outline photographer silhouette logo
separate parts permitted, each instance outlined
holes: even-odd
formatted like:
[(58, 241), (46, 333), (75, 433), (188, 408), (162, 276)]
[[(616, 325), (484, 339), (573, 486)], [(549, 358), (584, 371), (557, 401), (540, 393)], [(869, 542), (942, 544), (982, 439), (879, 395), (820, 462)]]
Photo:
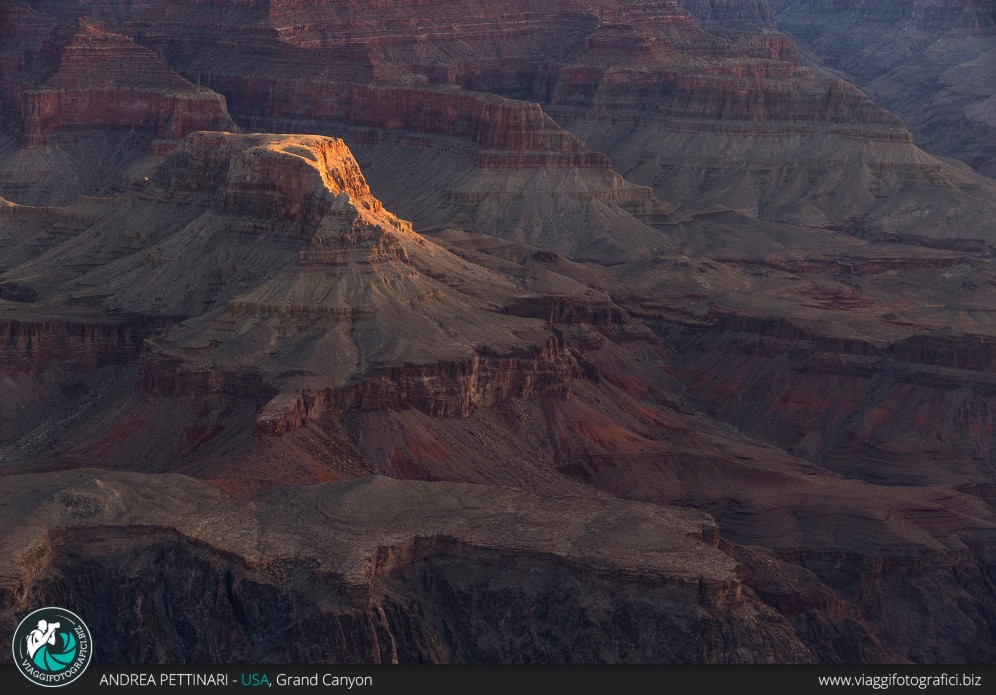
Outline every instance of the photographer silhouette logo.
[(92, 653), (92, 642), (89, 630), (83, 621), (73, 613), (63, 608), (49, 607), (34, 611), (23, 620), (15, 631), (12, 645), (15, 665), (22, 674), (35, 684), (46, 687), (57, 687), (67, 685), (82, 676), (90, 661)]

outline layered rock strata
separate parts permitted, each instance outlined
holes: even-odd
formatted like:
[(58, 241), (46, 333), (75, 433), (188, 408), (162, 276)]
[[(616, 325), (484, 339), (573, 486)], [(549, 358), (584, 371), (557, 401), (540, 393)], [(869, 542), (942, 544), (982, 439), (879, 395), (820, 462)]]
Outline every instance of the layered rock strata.
[(159, 61), (156, 55), (125, 37), (84, 24), (62, 44), (58, 37), (42, 47), (38, 63), (50, 62), (57, 65), (52, 73), (22, 93), (20, 109), (25, 144), (29, 147), (45, 143), (49, 135), (83, 130), (145, 130), (162, 140), (178, 140), (191, 131), (210, 129), (232, 129), (232, 123), (227, 114), (224, 97), (186, 81)]
[(849, 3), (838, 5), (791, 0), (771, 0), (780, 27), (812, 52), (826, 68), (842, 71), (881, 103), (897, 112), (918, 136), (918, 143), (927, 150), (965, 161), (987, 176), (996, 175), (996, 146), (992, 145), (996, 128), (995, 89), (992, 76), (996, 19), (991, 4), (980, 0), (964, 2), (933, 0), (914, 2)]
[[(368, 479), (359, 483), (313, 487), (267, 497), (250, 507), (181, 476), (150, 477), (89, 471), (63, 476), (9, 478), (5, 495), (32, 523), (9, 536), (0, 577), (4, 625), (41, 600), (73, 605), (89, 616), (89, 628), (103, 639), (105, 658), (114, 661), (294, 660), (361, 663), (570, 661), (576, 663), (637, 659), (646, 662), (806, 661), (812, 657), (789, 624), (758, 600), (736, 575), (735, 562), (714, 547), (715, 528), (698, 513), (634, 503), (619, 506), (580, 498), (554, 503), (526, 493), (477, 486)], [(128, 634), (111, 637), (112, 605), (134, 618)], [(176, 523), (178, 506), (191, 518), (210, 506), (217, 521), (210, 525)], [(222, 621), (229, 626), (228, 639), (218, 641), (215, 627)], [(631, 621), (632, 629), (621, 635), (614, 626), (620, 621)], [(298, 617), (290, 605), (311, 606), (306, 617)], [(716, 648), (726, 638), (740, 646)], [(553, 635), (574, 633), (568, 641)]]

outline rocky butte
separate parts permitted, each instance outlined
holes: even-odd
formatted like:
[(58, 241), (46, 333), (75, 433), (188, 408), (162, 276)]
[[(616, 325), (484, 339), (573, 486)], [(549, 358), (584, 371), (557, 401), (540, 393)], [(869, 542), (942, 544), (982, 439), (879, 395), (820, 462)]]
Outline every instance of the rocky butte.
[[(986, 663), (996, 651), (996, 482), (993, 455), (996, 432), (996, 181), (986, 176), (992, 14), (980, 3), (569, 0), (397, 2), (88, 2), (14, 0), (0, 5), (0, 511), (0, 625), (11, 630), (33, 607), (69, 605), (85, 616), (108, 662), (409, 662)], [(902, 56), (921, 55), (926, 67), (913, 71)], [(885, 30), (889, 55), (872, 46)]]

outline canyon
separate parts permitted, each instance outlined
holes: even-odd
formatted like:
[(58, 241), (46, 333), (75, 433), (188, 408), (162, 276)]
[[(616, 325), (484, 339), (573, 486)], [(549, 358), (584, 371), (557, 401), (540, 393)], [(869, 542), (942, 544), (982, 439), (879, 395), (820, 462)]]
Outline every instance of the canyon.
[(996, 115), (991, 88), (994, 56), (992, 38), (996, 32), (996, 12), (991, 4), (982, 1), (956, 2), (942, 0), (907, 3), (851, 3), (848, 14), (827, 13), (821, 3), (773, 0), (771, 4), (781, 28), (800, 41), (826, 69), (842, 72), (875, 99), (900, 115), (929, 150), (964, 161), (989, 177), (996, 175), (996, 152), (993, 145), (996, 128)]
[[(984, 3), (814, 3), (785, 0), (596, 0), (427, 3), (191, 0), (123, 3), (13, 0), (0, 8), (0, 511), (9, 530), (0, 559), (0, 624), (11, 629), (35, 606), (64, 605), (84, 614), (108, 662), (347, 662), (987, 663), (996, 649), (996, 273), (996, 182), (991, 178), (992, 16)], [(932, 67), (918, 71), (902, 58), (914, 52)], [(132, 619), (126, 635), (111, 629), (120, 614)]]

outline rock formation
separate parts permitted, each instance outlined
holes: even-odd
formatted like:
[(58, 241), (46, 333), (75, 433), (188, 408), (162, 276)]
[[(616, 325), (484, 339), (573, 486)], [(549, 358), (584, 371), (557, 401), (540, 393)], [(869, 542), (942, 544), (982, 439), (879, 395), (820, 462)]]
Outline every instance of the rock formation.
[(996, 90), (993, 75), (996, 16), (991, 3), (980, 0), (961, 1), (935, 0), (848, 3), (846, 11), (817, 2), (790, 0), (770, 0), (780, 27), (808, 47), (825, 67), (849, 74), (860, 87), (884, 105), (897, 112), (917, 135), (918, 143), (929, 150), (965, 161), (987, 176), (996, 176)]
[(136, 44), (131, 38), (102, 29), (82, 19), (53, 27), (30, 9), (16, 4), (8, 17), (9, 31), (3, 33), (3, 48), (13, 53), (9, 66), (1, 73), (4, 112), (23, 150), (0, 154), (6, 175), (0, 179), (0, 189), (22, 202), (72, 202), (79, 193), (93, 193), (134, 159), (164, 151), (189, 132), (206, 129), (234, 129), (222, 96), (180, 77), (148, 49)]
[(223, 97), (186, 81), (160, 62), (152, 52), (134, 44), (130, 39), (83, 24), (63, 42), (62, 36), (43, 46), (34, 69), (43, 74), (47, 73), (46, 61), (57, 65), (53, 72), (22, 93), (20, 106), (24, 143), (29, 148), (44, 143), (47, 136), (81, 130), (126, 129), (151, 131), (157, 139), (176, 140), (191, 131), (231, 127)]
[[(131, 2), (5, 2), (0, 13), (0, 512), (11, 532), (0, 541), (0, 623), (12, 627), (28, 609), (51, 602), (79, 609), (114, 661), (499, 662), (986, 662), (996, 648), (996, 521), (993, 490), (996, 184), (947, 154), (984, 153), (986, 139), (965, 128), (944, 149), (904, 107), (884, 108), (871, 84), (898, 85), (909, 71), (869, 52), (863, 30), (844, 47), (837, 40), (851, 13), (888, 28), (914, 16), (918, 32), (889, 40), (895, 54), (931, 57), (923, 80), (965, 96), (965, 112), (984, 107), (985, 52), (958, 51), (955, 73), (939, 70), (957, 27), (984, 39), (989, 15), (971, 3), (812, 4), (745, 0), (506, 2), (345, 2)], [(108, 634), (120, 614), (134, 616), (132, 633)], [(862, 91), (846, 79), (867, 59)]]
[[(382, 663), (563, 661), (577, 663), (629, 660), (668, 662), (808, 661), (812, 657), (786, 620), (760, 601), (737, 575), (735, 561), (714, 546), (715, 527), (700, 513), (645, 504), (567, 498), (555, 503), (524, 492), (469, 485), (388, 480), (376, 477), (345, 485), (315, 486), (296, 494), (277, 493), (260, 499), (251, 509), (185, 476), (104, 475), (91, 472), (9, 478), (3, 507), (16, 509), (34, 522), (5, 537), (3, 604), (18, 609), (43, 586), (52, 603), (72, 603), (89, 616), (93, 634), (116, 633), (101, 644), (105, 660), (133, 662), (200, 662), (224, 658), (260, 661)], [(178, 513), (191, 518), (208, 506), (216, 516), (217, 525), (174, 525)], [(623, 637), (614, 627), (621, 620), (631, 621), (636, 629)], [(118, 627), (122, 614), (134, 617), (123, 634)], [(229, 626), (224, 640), (215, 628), (223, 622)], [(292, 605), (315, 607), (300, 616)], [(152, 545), (159, 548), (157, 560), (147, 553)]]

